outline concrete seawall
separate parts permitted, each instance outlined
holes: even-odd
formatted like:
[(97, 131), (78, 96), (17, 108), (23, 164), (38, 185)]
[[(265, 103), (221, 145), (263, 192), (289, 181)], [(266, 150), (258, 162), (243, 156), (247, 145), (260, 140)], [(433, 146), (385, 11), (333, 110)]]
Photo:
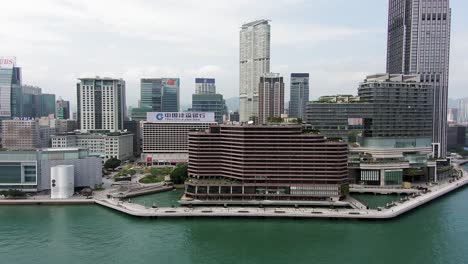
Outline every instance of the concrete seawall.
[(0, 200), (0, 205), (81, 205), (86, 205), (95, 204), (95, 203), (94, 199), (2, 199), (4, 200)]
[(381, 210), (353, 209), (292, 208), (257, 208), (235, 207), (222, 208), (218, 207), (206, 207), (188, 208), (184, 207), (174, 208), (148, 208), (140, 204), (126, 203), (121, 201), (105, 199), (94, 201), (98, 204), (125, 214), (137, 217), (162, 218), (189, 218), (212, 217), (255, 218), (324, 218), (347, 219), (391, 219), (399, 216), (442, 196), (460, 188), (468, 184), (468, 178), (466, 175), (457, 181), (439, 186), (433, 187), (432, 191), (404, 202), (400, 203), (393, 207)]

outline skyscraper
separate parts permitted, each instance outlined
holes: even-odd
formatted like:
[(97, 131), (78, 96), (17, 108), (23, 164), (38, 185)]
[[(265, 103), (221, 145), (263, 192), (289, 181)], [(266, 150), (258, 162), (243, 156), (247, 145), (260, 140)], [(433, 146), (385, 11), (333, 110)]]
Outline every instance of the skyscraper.
[(61, 97), (56, 101), (56, 118), (59, 119), (66, 119), (64, 120), (70, 119), (70, 103), (71, 102), (63, 100)]
[(240, 32), (240, 56), (239, 60), (240, 64), (240, 85), (239, 89), (240, 103), (240, 121), (245, 122), (254, 117), (258, 116), (258, 86), (260, 81), (260, 77), (265, 73), (270, 72), (270, 28), (269, 21), (262, 19), (242, 25)]
[(258, 120), (259, 124), (263, 124), (268, 122), (268, 118), (275, 118), (280, 117), (284, 112), (284, 85), (283, 78), (277, 73), (269, 73), (264, 75), (260, 78), (259, 89), (258, 87), (259, 101)]
[(178, 78), (162, 78), (162, 111), (165, 112), (178, 112), (180, 107), (180, 79)]
[(403, 73), (404, 74), (419, 74), (422, 82), (433, 84), (434, 92), (434, 104), (433, 117), (434, 121), (433, 132), (433, 143), (440, 143), (441, 153), (442, 158), (446, 156), (447, 128), (447, 112), (449, 65), (451, 16), (450, 0), (389, 0), (388, 32), (387, 55), (387, 72), (393, 74)]
[(222, 125), (223, 121), (223, 116), (227, 114), (227, 107), (223, 98), (223, 95), (216, 93), (215, 79), (197, 78), (195, 80), (195, 94), (192, 95), (192, 106), (191, 111), (196, 112), (215, 112), (215, 121)]
[(146, 108), (150, 110), (149, 112), (158, 112), (162, 111), (162, 78), (143, 78), (140, 82), (141, 93), (140, 102), (140, 108)]
[(309, 73), (291, 73), (290, 88), (289, 117), (301, 118), (302, 120), (305, 116), (305, 111), (307, 103), (309, 100)]
[(21, 68), (16, 67), (16, 57), (0, 57), (0, 119), (9, 119), (13, 117), (18, 117), (21, 113), (22, 104), (21, 100)]
[(81, 78), (79, 83), (77, 83), (77, 118), (81, 131), (86, 132), (96, 130), (115, 132), (123, 129), (123, 124), (125, 117), (126, 106), (125, 95), (125, 81), (121, 79), (103, 78), (95, 77), (97, 78)]
[(54, 115), (55, 117), (55, 94), (42, 94), (40, 95), (41, 101), (41, 113), (40, 117), (45, 117), (50, 115)]

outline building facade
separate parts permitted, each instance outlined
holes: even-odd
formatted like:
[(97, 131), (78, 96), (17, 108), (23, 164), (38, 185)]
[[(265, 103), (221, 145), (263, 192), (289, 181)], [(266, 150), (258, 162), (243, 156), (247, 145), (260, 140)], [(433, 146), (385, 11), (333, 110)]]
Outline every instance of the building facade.
[(195, 94), (192, 95), (192, 106), (190, 111), (195, 112), (215, 112), (215, 121), (221, 124), (224, 122), (224, 116), (226, 116), (228, 111), (223, 95), (216, 93), (215, 79), (201, 78), (195, 78)]
[(123, 161), (131, 159), (133, 156), (133, 134), (124, 132), (115, 132), (111, 133), (80, 133), (58, 134), (52, 137), (52, 148), (66, 148), (75, 147), (87, 149), (89, 150), (90, 155), (101, 157), (104, 160), (115, 158)]
[(55, 103), (56, 105), (55, 94), (42, 94), (40, 95), (41, 105), (41, 112), (40, 117), (49, 117), (47, 116), (55, 117), (56, 112)]
[(4, 149), (13, 150), (33, 150), (41, 147), (40, 128), (37, 120), (2, 120), (2, 144)]
[[(188, 158), (188, 133), (192, 131), (206, 130), (211, 125), (215, 125), (214, 113), (204, 113), (186, 112), (184, 113), (155, 113), (157, 118), (148, 118), (148, 121), (144, 122), (142, 126), (142, 159), (149, 164), (156, 165), (174, 165), (181, 162), (187, 162)], [(158, 118), (159, 114), (171, 116), (169, 120), (161, 119)], [(195, 114), (196, 118), (192, 118)], [(203, 114), (203, 117), (198, 117)]]
[(70, 102), (68, 101), (66, 101), (61, 98), (59, 98), (56, 102), (55, 106), (56, 112), (56, 119), (68, 120), (71, 116), (70, 115)]
[(195, 94), (215, 94), (216, 92), (216, 88), (215, 79), (211, 78), (196, 78), (195, 81)]
[(306, 106), (309, 101), (309, 73), (291, 73), (290, 86), (290, 99), (288, 113), (289, 117), (305, 119)]
[(134, 157), (140, 157), (141, 151), (141, 122), (132, 120), (130, 121), (124, 121), (124, 129), (128, 132), (132, 133), (133, 135), (133, 153)]
[(240, 32), (240, 89), (239, 87), (240, 107), (239, 111), (241, 122), (246, 122), (252, 119), (252, 117), (258, 117), (258, 85), (260, 81), (260, 77), (264, 74), (270, 72), (270, 28), (269, 21), (262, 19), (242, 25)]
[(451, 13), (450, 0), (431, 1), (423, 0), (389, 0), (387, 59), (387, 72), (393, 74), (419, 74), (421, 82), (432, 84), (434, 89), (433, 126), (433, 143), (440, 143), (441, 156), (445, 158), (447, 147), (447, 113), (448, 93)]
[(101, 78), (97, 77), (95, 78), (81, 78), (79, 83), (77, 83), (77, 117), (79, 125), (79, 129), (84, 132), (93, 131), (106, 131), (115, 132), (123, 130), (123, 124), (125, 117), (126, 108), (125, 91), (125, 81), (121, 79)]
[(0, 189), (5, 190), (12, 189), (16, 189), (28, 192), (35, 192), (39, 191), (50, 190), (50, 176), (52, 167), (60, 165), (74, 165), (74, 177), (75, 187), (89, 187), (93, 188), (102, 183), (102, 162), (100, 158), (90, 156), (87, 149), (69, 148), (67, 149), (48, 149), (28, 151), (0, 151)]
[(258, 92), (258, 123), (263, 124), (267, 123), (269, 118), (280, 118), (284, 111), (284, 85), (283, 78), (279, 74), (273, 73), (268, 73), (260, 77)]
[(20, 110), (21, 102), (17, 99), (21, 88), (21, 68), (16, 67), (16, 57), (0, 57), (0, 119), (8, 119), (18, 117), (18, 113)]
[(180, 79), (178, 78), (162, 78), (162, 111), (165, 112), (179, 112), (180, 106)]
[(207, 201), (222, 204), (228, 201), (248, 202), (254, 200), (284, 201), (311, 200), (338, 200), (348, 194), (347, 183), (348, 174), (347, 167), (347, 145), (343, 142), (330, 142), (320, 135), (309, 133), (303, 133), (302, 126), (245, 126), (219, 125), (210, 127), (209, 131), (199, 132), (193, 132), (189, 134), (189, 178), (186, 182), (185, 198)]
[(310, 124), (312, 130), (317, 131), (329, 137), (337, 137), (349, 142), (349, 163), (351, 182), (373, 185), (399, 185), (404, 181), (432, 181), (437, 180), (436, 169), (436, 163), (433, 159), (435, 149), (432, 143), (432, 118), (433, 90), (431, 85), (420, 81), (419, 75), (400, 75), (379, 74), (369, 76), (359, 85), (357, 97), (349, 96), (328, 96), (307, 105), (307, 115), (306, 122)]

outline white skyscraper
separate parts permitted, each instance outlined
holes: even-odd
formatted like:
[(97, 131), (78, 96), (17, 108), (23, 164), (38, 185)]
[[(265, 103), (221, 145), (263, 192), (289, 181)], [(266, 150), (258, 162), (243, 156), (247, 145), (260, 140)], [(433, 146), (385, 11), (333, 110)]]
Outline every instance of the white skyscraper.
[(263, 19), (242, 25), (240, 33), (240, 89), (239, 93), (240, 99), (240, 108), (239, 113), (241, 122), (245, 122), (254, 117), (258, 117), (258, 89), (261, 75), (270, 72), (270, 28), (269, 21)]
[(77, 85), (77, 96), (78, 100), (77, 104), (78, 108), (78, 123), (82, 132), (86, 132), (96, 130), (100, 130), (114, 132), (123, 130), (123, 124), (125, 117), (126, 106), (125, 95), (125, 81), (121, 79), (103, 78), (96, 77), (98, 78), (81, 78), (79, 83)]

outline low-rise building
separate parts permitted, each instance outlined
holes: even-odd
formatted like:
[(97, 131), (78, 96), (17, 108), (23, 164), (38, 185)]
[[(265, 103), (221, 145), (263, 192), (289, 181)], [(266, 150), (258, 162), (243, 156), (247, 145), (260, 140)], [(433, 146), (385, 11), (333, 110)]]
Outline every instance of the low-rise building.
[(51, 182), (50, 176), (52, 167), (63, 165), (74, 165), (74, 182), (76, 188), (89, 187), (93, 188), (102, 183), (102, 159), (89, 155), (88, 149), (70, 148), (62, 149), (48, 149), (36, 150), (14, 151), (0, 151), (0, 189), (6, 190), (11, 189), (16, 189), (24, 191), (31, 192), (50, 190)]
[(186, 182), (185, 198), (206, 201), (223, 204), (227, 201), (241, 203), (247, 203), (253, 200), (268, 200), (272, 204), (278, 201), (285, 203), (296, 203), (293, 201), (336, 201), (348, 194), (347, 146), (346, 142), (329, 141), (323, 136), (306, 131), (299, 125), (265, 125), (261, 126), (247, 125), (242, 126), (228, 125), (213, 126), (207, 131), (193, 132), (189, 134), (189, 178)]
[(33, 150), (41, 147), (40, 128), (37, 120), (24, 120), (17, 119), (13, 120), (2, 120), (2, 142), (3, 148), (10, 150)]
[(214, 113), (203, 113), (187, 112), (183, 113), (148, 113), (148, 120), (142, 124), (142, 159), (148, 163), (154, 165), (174, 165), (181, 162), (187, 162), (188, 158), (188, 133), (192, 131), (203, 131), (209, 128), (209, 126), (218, 124), (214, 120)]
[(112, 158), (116, 158), (122, 160), (127, 160), (133, 158), (133, 134), (126, 132), (115, 132), (111, 133), (77, 133), (59, 134), (52, 137), (52, 148), (61, 148), (76, 147), (88, 149), (91, 155), (95, 155), (99, 156), (105, 160)]

